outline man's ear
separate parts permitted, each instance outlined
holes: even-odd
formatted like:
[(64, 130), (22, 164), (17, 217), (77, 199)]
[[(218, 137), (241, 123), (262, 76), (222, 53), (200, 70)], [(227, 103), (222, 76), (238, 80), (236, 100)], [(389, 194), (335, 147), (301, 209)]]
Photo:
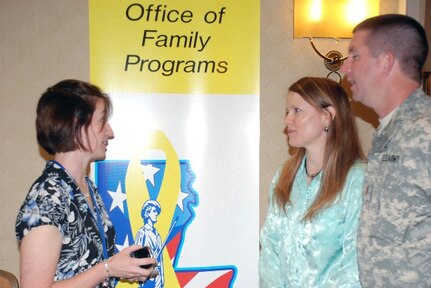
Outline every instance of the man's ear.
[(396, 59), (393, 53), (394, 52), (387, 51), (389, 52), (381, 53), (383, 54), (378, 57), (382, 57), (381, 61), (382, 72), (383, 70), (384, 75), (389, 75), (392, 70), (393, 67)]

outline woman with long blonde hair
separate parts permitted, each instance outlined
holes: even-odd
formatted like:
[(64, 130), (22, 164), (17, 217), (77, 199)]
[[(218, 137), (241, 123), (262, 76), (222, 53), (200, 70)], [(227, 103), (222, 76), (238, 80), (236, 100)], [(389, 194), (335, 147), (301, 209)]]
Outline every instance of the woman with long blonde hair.
[(288, 138), (288, 142), (293, 154), (277, 172), (272, 182), (270, 192), (270, 203), (266, 220), (261, 231), (260, 279), (262, 287), (360, 287), (357, 264), (356, 245), (357, 228), (362, 201), (361, 195), (365, 168), (364, 155), (361, 148), (356, 126), (348, 98), (343, 88), (337, 82), (324, 78), (305, 77), (299, 80), (290, 87), (286, 99), (285, 132)]

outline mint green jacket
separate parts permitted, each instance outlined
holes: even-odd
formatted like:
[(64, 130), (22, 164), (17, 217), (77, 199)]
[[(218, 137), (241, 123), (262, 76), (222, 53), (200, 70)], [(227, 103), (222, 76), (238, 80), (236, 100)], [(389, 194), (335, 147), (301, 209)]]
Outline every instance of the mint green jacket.
[(317, 195), (321, 183), (322, 173), (318, 176), (307, 186), (307, 178), (303, 160), (294, 181), (291, 197), (291, 204), (286, 205), (286, 212), (279, 208), (273, 199), (274, 189), (277, 183), (281, 169), (279, 169), (273, 179), (270, 189), (270, 202), (265, 222), (261, 230), (260, 240), (261, 250), (259, 264), (260, 288), (303, 287), (309, 288), (316, 287), (360, 287), (356, 250), (357, 240), (357, 231), (362, 202), (362, 188), (366, 164), (358, 161), (349, 172), (342, 192), (334, 202), (310, 221), (302, 221), (303, 217)]

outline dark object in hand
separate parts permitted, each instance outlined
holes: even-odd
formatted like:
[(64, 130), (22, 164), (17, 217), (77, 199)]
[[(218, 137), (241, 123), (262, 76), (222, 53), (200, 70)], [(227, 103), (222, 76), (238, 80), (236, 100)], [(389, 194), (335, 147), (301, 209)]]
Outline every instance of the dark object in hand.
[[(152, 254), (151, 250), (148, 246), (144, 246), (144, 247), (140, 249), (133, 252), (133, 256), (136, 258), (152, 258)], [(149, 264), (145, 265), (141, 265), (141, 268), (148, 269), (152, 267), (152, 264)]]

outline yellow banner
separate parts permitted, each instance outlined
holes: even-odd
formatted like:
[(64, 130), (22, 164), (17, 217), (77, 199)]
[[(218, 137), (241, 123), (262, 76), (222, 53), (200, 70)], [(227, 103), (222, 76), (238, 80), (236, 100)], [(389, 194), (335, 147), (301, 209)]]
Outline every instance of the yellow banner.
[[(109, 147), (106, 161), (97, 162), (96, 182), (116, 230), (116, 244), (119, 251), (133, 243), (151, 245), (159, 264), (156, 268), (160, 275), (146, 282), (146, 287), (170, 288), (191, 287), (258, 287), (258, 233), (258, 159), (258, 134), (259, 96), (260, 1), (256, 0), (184, 0), (178, 1), (132, 0), (89, 0), (90, 24), (90, 80), (109, 94), (114, 104), (114, 112), (111, 122), (116, 138)], [(120, 281), (116, 287), (137, 287), (137, 283)], [(244, 255), (233, 243), (240, 243), (245, 250), (257, 252)], [(240, 205), (230, 199), (242, 199)], [(153, 236), (144, 238), (150, 229)], [(248, 169), (242, 169), (242, 163), (247, 163)], [(239, 228), (235, 223), (248, 223)]]
[(216, 94), (257, 94), (259, 90), (259, 50), (259, 1), (180, 1), (168, 0), (162, 1), (90, 0), (90, 51), (91, 81), (110, 93), (121, 92), (140, 92), (185, 94), (189, 93)]

